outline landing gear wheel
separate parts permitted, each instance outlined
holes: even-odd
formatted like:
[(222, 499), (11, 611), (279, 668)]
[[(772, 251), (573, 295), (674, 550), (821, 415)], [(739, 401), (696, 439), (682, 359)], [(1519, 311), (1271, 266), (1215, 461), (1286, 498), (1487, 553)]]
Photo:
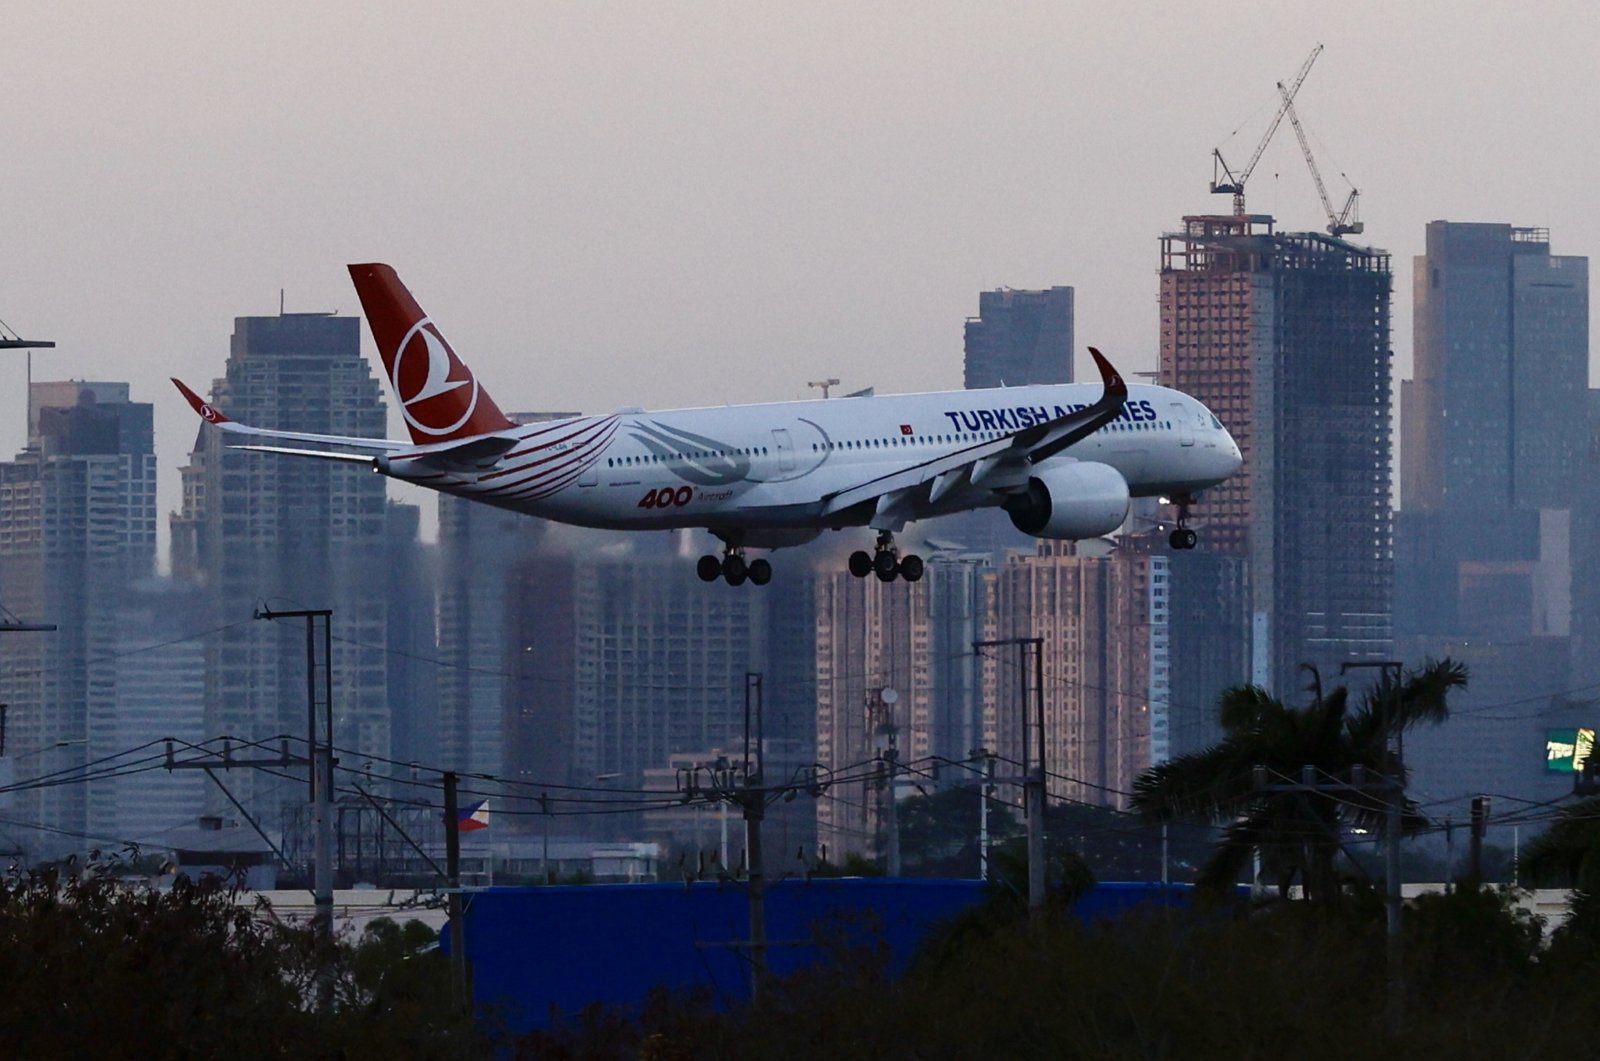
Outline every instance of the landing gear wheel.
[(747, 567), (743, 557), (735, 553), (730, 553), (723, 558), (721, 565), (722, 575), (729, 585), (741, 585), (747, 578)]
[(879, 551), (873, 559), (873, 569), (879, 580), (887, 583), (893, 581), (897, 575), (899, 566), (895, 555), (888, 551)]
[(1195, 499), (1191, 496), (1186, 495), (1175, 498), (1176, 510), (1176, 527), (1169, 536), (1169, 544), (1175, 550), (1186, 550), (1195, 548), (1198, 540), (1198, 534), (1187, 527), (1190, 506)]
[(925, 566), (923, 560), (915, 554), (908, 554), (899, 560), (899, 575), (908, 582), (917, 582), (923, 577)]
[(757, 586), (763, 586), (769, 583), (772, 577), (772, 568), (770, 562), (763, 558), (759, 558), (750, 562), (748, 566), (748, 576), (751, 583)]
[(873, 556), (862, 550), (857, 550), (850, 555), (848, 565), (851, 575), (858, 578), (864, 578), (873, 572)]
[(722, 562), (714, 555), (705, 555), (698, 560), (696, 569), (698, 577), (705, 582), (714, 582), (722, 575)]

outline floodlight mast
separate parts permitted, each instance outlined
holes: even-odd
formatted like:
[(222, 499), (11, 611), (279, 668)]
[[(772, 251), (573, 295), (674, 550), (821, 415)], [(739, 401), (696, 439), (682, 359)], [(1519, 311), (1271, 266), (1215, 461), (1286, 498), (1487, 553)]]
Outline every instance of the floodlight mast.
[[(1233, 194), (1234, 216), (1246, 217), (1245, 185), (1283, 119), (1292, 106), (1292, 101), (1324, 46), (1319, 43), (1314, 48), (1286, 90), (1280, 81), (1279, 86), (1283, 99), (1269, 126), (1243, 170), (1237, 175), (1229, 168), (1218, 147), (1213, 150), (1214, 174), (1209, 190), (1216, 194)], [(1218, 180), (1218, 176), (1225, 176), (1226, 180)]]

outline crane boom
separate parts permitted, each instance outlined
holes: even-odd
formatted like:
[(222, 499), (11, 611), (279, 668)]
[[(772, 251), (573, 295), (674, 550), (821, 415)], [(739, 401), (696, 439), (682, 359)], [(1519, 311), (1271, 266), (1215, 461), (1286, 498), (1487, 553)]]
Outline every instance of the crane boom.
[(1294, 109), (1290, 92), (1280, 81), (1278, 87), (1284, 101), (1283, 106), (1294, 130), (1328, 220), (1327, 231), (1335, 237), (1348, 233), (1362, 233), (1364, 226), (1359, 220), (1350, 220), (1358, 202), (1359, 192), (1353, 186), (1341, 212), (1336, 213), (1333, 207), (1305, 132)]
[[(1282, 82), (1277, 83), (1283, 99), (1269, 126), (1243, 170), (1236, 177), (1223, 158), (1219, 148), (1213, 149), (1214, 165), (1214, 176), (1211, 186), (1211, 192), (1219, 194), (1232, 194), (1235, 216), (1245, 216), (1244, 190), (1246, 182), (1256, 166), (1284, 117), (1291, 110), (1293, 97), (1299, 90), (1324, 45), (1318, 43), (1304, 62), (1287, 89)], [(1216, 178), (1218, 170), (1228, 178), (1220, 183)]]

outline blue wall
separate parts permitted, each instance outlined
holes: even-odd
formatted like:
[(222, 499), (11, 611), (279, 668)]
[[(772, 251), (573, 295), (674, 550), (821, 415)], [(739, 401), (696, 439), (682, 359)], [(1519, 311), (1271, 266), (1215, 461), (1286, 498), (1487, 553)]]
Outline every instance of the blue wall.
[[(724, 1005), (749, 998), (749, 971), (743, 944), (750, 938), (746, 886), (741, 883), (651, 884), (494, 888), (469, 894), (466, 906), (466, 938), (477, 1002), (498, 1012), (512, 1031), (549, 1026), (558, 1015), (571, 1015), (592, 1002), (622, 1007), (637, 1004), (660, 984), (684, 991), (706, 988)], [(981, 902), (986, 893), (982, 881), (869, 878), (783, 880), (767, 887), (767, 930), (770, 968), (775, 976), (788, 975), (824, 955), (816, 939), (887, 948), (890, 975), (903, 972), (918, 945), (936, 925)], [(1098, 885), (1076, 908), (1081, 917), (1111, 916), (1141, 901), (1183, 902), (1187, 893), (1155, 885)]]

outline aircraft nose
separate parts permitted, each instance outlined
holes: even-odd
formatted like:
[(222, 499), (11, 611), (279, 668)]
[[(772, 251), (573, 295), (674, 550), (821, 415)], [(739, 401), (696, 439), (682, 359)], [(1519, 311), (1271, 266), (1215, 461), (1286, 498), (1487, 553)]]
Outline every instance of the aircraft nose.
[(1224, 458), (1227, 476), (1231, 476), (1237, 473), (1242, 467), (1243, 461), (1241, 452), (1230, 432), (1227, 436), (1227, 444), (1224, 450)]

